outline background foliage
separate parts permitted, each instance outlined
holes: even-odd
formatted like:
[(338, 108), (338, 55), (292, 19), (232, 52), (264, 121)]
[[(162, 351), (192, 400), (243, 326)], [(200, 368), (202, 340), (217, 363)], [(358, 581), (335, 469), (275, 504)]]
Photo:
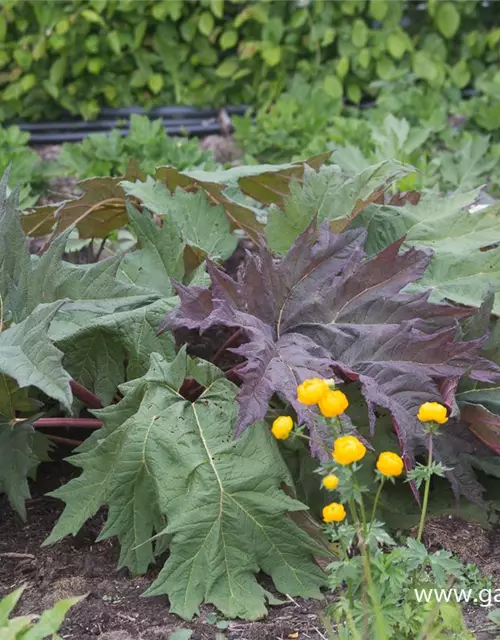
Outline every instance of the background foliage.
[(425, 85), (442, 90), (476, 87), (484, 96), (479, 120), (489, 121), (496, 113), (490, 101), (500, 90), (500, 72), (487, 68), (499, 59), (500, 28), (496, 26), (500, 12), (499, 3), (481, 3), (476, 0), (419, 3), (381, 0), (354, 0), (334, 2), (315, 0), (303, 3), (262, 0), (201, 0), (195, 3), (179, 0), (112, 1), (98, 0), (47, 2), (3, 0), (0, 15), (0, 118), (54, 119), (63, 109), (93, 119), (104, 105), (117, 107), (126, 105), (256, 103), (271, 101), (285, 88), (296, 72), (307, 79), (320, 77), (325, 92), (336, 101), (344, 97), (357, 104), (364, 94), (376, 94), (381, 84), (411, 75)]

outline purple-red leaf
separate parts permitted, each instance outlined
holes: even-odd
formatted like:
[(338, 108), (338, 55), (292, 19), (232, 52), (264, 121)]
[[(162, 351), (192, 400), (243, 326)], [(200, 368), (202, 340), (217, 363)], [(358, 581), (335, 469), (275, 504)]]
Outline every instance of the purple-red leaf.
[[(397, 242), (369, 260), (364, 252), (365, 232), (359, 228), (336, 236), (325, 224), (318, 228), (312, 223), (279, 262), (262, 243), (257, 253), (249, 253), (237, 282), (230, 278), (214, 265), (209, 265), (212, 290), (178, 288), (182, 304), (167, 317), (162, 328), (197, 328), (201, 333), (214, 326), (242, 328), (248, 342), (233, 350), (247, 361), (238, 372), (243, 382), (239, 396), (239, 431), (265, 416), (270, 398), (277, 393), (294, 407), (300, 419), (318, 433), (320, 424), (314, 411), (296, 401), (296, 385), (308, 377), (339, 375), (342, 381), (359, 381), (369, 410), (371, 428), (375, 429), (375, 406), (385, 407), (392, 414), (406, 461), (411, 465), (416, 452), (426, 443), (421, 426), (416, 417), (420, 403), (441, 399), (440, 386), (449, 378), (459, 378), (466, 373), (473, 379), (485, 382), (500, 379), (500, 368), (478, 354), (484, 340), (461, 342), (455, 340), (459, 319), (472, 315), (474, 311), (429, 302), (427, 293), (412, 294), (402, 293), (403, 288), (422, 277), (431, 259), (430, 253), (415, 248), (400, 254), (401, 242)], [(454, 400), (454, 387), (446, 387), (448, 404)], [(438, 438), (437, 453), (440, 446), (446, 448), (445, 440)]]

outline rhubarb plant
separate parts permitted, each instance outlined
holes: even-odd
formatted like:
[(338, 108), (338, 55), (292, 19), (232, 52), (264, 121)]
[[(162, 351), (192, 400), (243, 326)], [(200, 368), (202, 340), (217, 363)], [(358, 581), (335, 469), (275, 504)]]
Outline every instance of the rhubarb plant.
[[(5, 179), (0, 188), (0, 489), (23, 517), (30, 479), (57, 444), (75, 449), (68, 459), (81, 473), (52, 494), (66, 503), (47, 545), (74, 534), (104, 506), (108, 513), (99, 539), (117, 538), (121, 548), (119, 564), (140, 575), (169, 555), (148, 594), (168, 596), (173, 611), (189, 620), (204, 601), (214, 604), (226, 617), (261, 618), (273, 598), (255, 577), (262, 571), (270, 576), (277, 590), (291, 596), (319, 597), (326, 579), (315, 558), (331, 556), (314, 516), (320, 484), (302, 494), (288, 444), (277, 444), (269, 427), (278, 413), (291, 415), (309, 444), (308, 469), (331, 456), (332, 433), (317, 409), (297, 402), (297, 385), (309, 378), (328, 378), (346, 393), (353, 411), (339, 420), (345, 433), (363, 433), (367, 446), (383, 432), (396, 437), (408, 469), (427, 453), (427, 440), (417, 417), (418, 406), (433, 401), (445, 404), (451, 417), (435, 443), (434, 458), (442, 464), (456, 494), (482, 504), (482, 488), (476, 477), (477, 452), (484, 455), (496, 427), (500, 364), (494, 296), (486, 290), (482, 270), (472, 273), (468, 297), (454, 297), (448, 285), (425, 287), (440, 275), (439, 264), (447, 258), (446, 221), (435, 216), (441, 242), (434, 242), (431, 231), (417, 235), (419, 227), (432, 226), (431, 199), (392, 193), (392, 185), (412, 168), (387, 161), (348, 177), (322, 156), (298, 164), (185, 172), (165, 166), (148, 179), (132, 166), (124, 178), (86, 180), (82, 198), (19, 214), (14, 195), (7, 196)], [(75, 265), (65, 260), (66, 242), (75, 226), (82, 237), (100, 237), (110, 256), (91, 264)], [(495, 227), (495, 210), (474, 217), (467, 246), (480, 253), (485, 238)], [(125, 224), (136, 241), (133, 250), (117, 252), (112, 233)], [(44, 238), (38, 255), (29, 254), (30, 236)], [(458, 237), (459, 220), (454, 218), (448, 235)], [(391, 224), (375, 223), (390, 212)], [(459, 203), (467, 197), (460, 193), (448, 200)]]

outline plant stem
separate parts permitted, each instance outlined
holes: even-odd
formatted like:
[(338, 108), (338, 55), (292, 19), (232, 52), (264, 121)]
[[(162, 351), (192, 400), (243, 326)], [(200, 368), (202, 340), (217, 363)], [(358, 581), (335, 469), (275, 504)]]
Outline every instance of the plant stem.
[(95, 409), (100, 409), (104, 407), (100, 399), (93, 393), (87, 389), (79, 383), (71, 379), (70, 385), (73, 395), (83, 402), (88, 408)]
[(82, 418), (66, 418), (56, 417), (54, 418), (40, 418), (33, 423), (34, 428), (46, 427), (55, 428), (62, 428), (66, 427), (75, 428), (100, 429), (104, 425), (102, 421), (96, 419)]
[(94, 262), (98, 262), (105, 247), (106, 242), (109, 236), (107, 234), (102, 240), (96, 255), (95, 254)]
[(375, 614), (376, 625), (377, 629), (377, 640), (387, 640), (388, 636), (387, 635), (383, 617), (381, 611), (379, 599), (378, 599), (371, 572), (370, 561), (368, 550), (365, 545), (364, 541), (362, 541), (360, 547), (365, 577), (370, 597)]
[(367, 532), (367, 524), (366, 513), (363, 498), (360, 489), (360, 487), (355, 474), (351, 466), (349, 467), (353, 484), (353, 485), (358, 491), (360, 497), (359, 502), (360, 511), (361, 517), (362, 529), (363, 537), (365, 537)]
[(428, 452), (427, 475), (425, 485), (423, 501), (419, 526), (418, 530), (417, 539), (420, 543), (422, 536), (427, 512), (431, 478), (430, 469), (432, 463), (433, 453), (433, 444), (432, 433), (429, 433), (429, 445)]
[(67, 438), (57, 436), (47, 435), (47, 438), (51, 441), (57, 444), (59, 444), (75, 448), (81, 445), (83, 441), (79, 441)]
[(235, 342), (240, 336), (243, 332), (242, 328), (237, 329), (223, 344), (216, 352), (212, 359), (212, 364), (216, 364), (217, 362), (229, 346)]
[(376, 512), (379, 500), (385, 481), (385, 477), (382, 477), (380, 481), (379, 486), (377, 490), (370, 518), (370, 522), (368, 532), (368, 534), (371, 530), (374, 519), (376, 515)]

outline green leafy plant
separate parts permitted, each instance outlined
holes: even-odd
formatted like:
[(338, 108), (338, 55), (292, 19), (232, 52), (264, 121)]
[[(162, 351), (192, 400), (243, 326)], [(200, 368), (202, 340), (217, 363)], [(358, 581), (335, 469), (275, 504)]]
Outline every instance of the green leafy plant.
[(344, 96), (358, 104), (364, 94), (377, 93), (375, 83), (393, 82), (411, 75), (424, 86), (441, 92), (466, 87), (473, 82), (492, 93), (498, 84), (492, 73), (498, 60), (498, 10), (496, 3), (466, 2), (426, 2), (423, 9), (410, 1), (360, 0), (325, 3), (317, 0), (305, 4), (262, 2), (258, 0), (203, 0), (194, 7), (179, 0), (149, 0), (139, 3), (115, 2), (99, 3), (89, 0), (53, 3), (5, 1), (0, 26), (2, 48), (0, 57), (2, 96), (1, 118), (54, 118), (63, 110), (93, 119), (103, 106), (186, 104), (262, 104), (277, 97), (297, 71), (308, 80), (320, 77), (325, 91), (336, 101)]
[(153, 174), (159, 165), (171, 164), (181, 169), (195, 168), (214, 169), (215, 163), (212, 153), (200, 149), (198, 140), (169, 136), (163, 126), (162, 120), (151, 121), (146, 116), (132, 115), (130, 121), (130, 130), (125, 137), (117, 129), (108, 134), (92, 134), (80, 143), (64, 143), (58, 160), (63, 170), (81, 180), (99, 176), (123, 176), (132, 157), (144, 173)]
[(0, 174), (4, 174), (5, 170), (10, 169), (9, 180), (9, 188), (20, 187), (20, 206), (24, 208), (34, 205), (37, 201), (45, 183), (53, 168), (42, 161), (38, 154), (29, 147), (29, 134), (22, 131), (16, 126), (11, 126), (7, 128), (0, 128)]
[(54, 607), (43, 612), (40, 616), (34, 615), (30, 615), (11, 618), (10, 616), (22, 596), (23, 588), (20, 588), (3, 598), (0, 602), (0, 637), (4, 640), (43, 640), (49, 637), (53, 640), (61, 640), (61, 637), (57, 633), (63, 623), (69, 609), (82, 600), (85, 596), (65, 599), (58, 602)]
[[(404, 470), (403, 458), (391, 451), (381, 452), (376, 462), (375, 483), (372, 477), (367, 484), (361, 483), (359, 476), (367, 450), (364, 444), (354, 435), (346, 435), (345, 422), (340, 419), (349, 404), (343, 392), (336, 389), (333, 380), (310, 379), (298, 387), (298, 400), (309, 408), (317, 403), (320, 413), (326, 418), (333, 437), (332, 461), (324, 463), (317, 471), (323, 477), (322, 484), (325, 489), (338, 494), (340, 502), (333, 502), (322, 508), (328, 538), (341, 549), (340, 558), (329, 565), (331, 588), (341, 592), (339, 600), (329, 607), (329, 613), (337, 628), (337, 634), (332, 629), (331, 637), (386, 640), (390, 638), (422, 640), (428, 637), (472, 637), (467, 631), (457, 602), (441, 601), (435, 593), (455, 585), (456, 591), (470, 584), (465, 567), (446, 550), (429, 553), (421, 541), (427, 514), (429, 490), (432, 475), (443, 476), (448, 469), (433, 458), (433, 447), (441, 425), (447, 421), (446, 408), (438, 403), (423, 403), (418, 412), (418, 417), (429, 440), (427, 465), (419, 464), (407, 473), (407, 481), (413, 483), (414, 492), (424, 485), (420, 521), (416, 538), (407, 538), (404, 545), (397, 545), (385, 529), (384, 523), (376, 519), (379, 500), (386, 482), (393, 482)], [(284, 434), (275, 430), (281, 417), (274, 422), (273, 432), (277, 438), (293, 436), (304, 437), (301, 429)], [(375, 495), (370, 515), (366, 507), (366, 497), (372, 490)]]
[[(23, 517), (25, 500), (39, 461), (46, 459), (62, 428), (70, 428), (76, 452), (69, 459), (82, 473), (53, 493), (67, 504), (46, 544), (75, 533), (104, 505), (108, 514), (99, 538), (117, 537), (121, 546), (119, 565), (140, 575), (168, 549), (170, 554), (148, 594), (168, 595), (173, 611), (189, 620), (204, 601), (214, 604), (225, 617), (260, 618), (274, 600), (255, 577), (261, 570), (271, 576), (278, 591), (293, 596), (319, 597), (327, 578), (314, 559), (332, 556), (315, 518), (319, 487), (310, 490), (306, 506), (289, 457), (268, 428), (277, 411), (295, 415), (314, 455), (324, 460), (332, 440), (322, 415), (297, 401), (296, 386), (306, 377), (334, 378), (360, 410), (355, 424), (378, 437), (399, 437), (408, 467), (415, 466), (430, 444), (417, 418), (418, 405), (428, 400), (443, 401), (454, 414), (435, 445), (433, 455), (443, 464), (454, 491), (483, 505), (469, 445), (481, 445), (468, 429), (462, 441), (457, 435), (461, 427), (456, 385), (470, 382), (479, 389), (498, 386), (500, 369), (485, 347), (484, 318), (489, 319), (489, 309), (466, 308), (449, 302), (433, 303), (417, 288), (432, 260), (430, 252), (410, 246), (404, 251), (400, 235), (379, 252), (371, 252), (371, 229), (361, 230), (361, 222), (385, 193), (412, 168), (388, 161), (348, 177), (324, 155), (301, 162), (213, 171), (180, 171), (168, 165), (157, 170), (153, 179), (132, 167), (124, 178), (97, 178), (84, 182), (85, 194), (79, 199), (19, 216), (14, 196), (0, 190), (1, 399), (0, 406), (0, 487)], [(83, 238), (105, 237), (127, 223), (136, 240), (135, 248), (92, 264), (74, 265), (63, 259), (68, 239), (75, 225)], [(29, 256), (23, 226), (49, 236), (39, 256)], [(256, 245), (234, 266), (238, 231), (245, 231)], [(281, 215), (289, 226), (285, 243), (276, 232)], [(355, 428), (346, 417), (344, 427), (350, 433)], [(301, 458), (314, 464), (307, 449)]]

